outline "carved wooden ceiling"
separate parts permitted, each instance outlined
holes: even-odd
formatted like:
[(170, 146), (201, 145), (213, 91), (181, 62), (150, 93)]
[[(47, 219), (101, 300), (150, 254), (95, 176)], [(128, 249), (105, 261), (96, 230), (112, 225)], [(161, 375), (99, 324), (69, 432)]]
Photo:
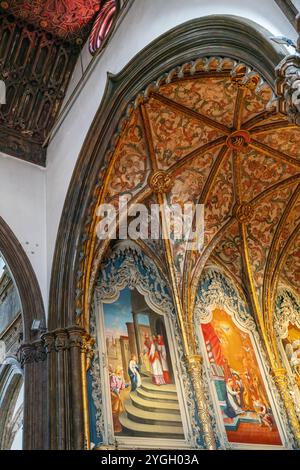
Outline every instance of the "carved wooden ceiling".
[(17, 18), (25, 21), (60, 38), (71, 40), (76, 39), (85, 39), (90, 29), (90, 24), (104, 1), (98, 0), (9, 0), (7, 1), (1, 1), (0, 6), (4, 9), (11, 13)]
[(9, 0), (0, 2), (0, 78), (5, 81), (7, 92), (7, 104), (0, 107), (0, 151), (42, 166), (46, 165), (46, 149), (44, 144), (58, 115), (71, 76), (82, 45), (91, 30), (98, 11), (106, 4), (106, 0)]
[[(205, 242), (202, 251), (187, 251), (184, 243), (173, 244), (166, 241), (165, 258), (148, 243), (146, 249), (151, 251), (161, 269), (171, 273), (178, 301), (188, 322), (195, 302), (199, 277), (207, 264), (216, 263), (228, 273), (251, 299), (257, 315), (266, 316), (268, 307), (266, 298), (272, 301), (279, 281), (290, 285), (300, 296), (300, 128), (290, 124), (285, 115), (278, 113), (272, 101), (273, 93), (268, 84), (255, 72), (229, 59), (212, 59), (200, 60), (177, 69), (151, 86), (138, 98), (127, 123), (123, 128), (109, 161), (105, 183), (99, 201), (115, 202), (120, 194), (128, 194), (133, 202), (154, 201), (172, 203), (201, 203), (205, 205)], [(97, 266), (99, 258), (104, 251), (104, 242), (96, 241), (93, 266)]]

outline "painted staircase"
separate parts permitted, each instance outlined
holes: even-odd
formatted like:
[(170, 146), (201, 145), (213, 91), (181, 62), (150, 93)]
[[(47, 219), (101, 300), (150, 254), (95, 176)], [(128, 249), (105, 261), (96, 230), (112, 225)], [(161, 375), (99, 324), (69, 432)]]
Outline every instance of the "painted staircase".
[(184, 435), (176, 389), (175, 385), (169, 385), (157, 386), (151, 383), (151, 377), (142, 377), (142, 385), (135, 392), (131, 392), (128, 399), (124, 403), (125, 410), (119, 418), (124, 432), (128, 431), (132, 435), (138, 437), (169, 438), (178, 439), (184, 439)]

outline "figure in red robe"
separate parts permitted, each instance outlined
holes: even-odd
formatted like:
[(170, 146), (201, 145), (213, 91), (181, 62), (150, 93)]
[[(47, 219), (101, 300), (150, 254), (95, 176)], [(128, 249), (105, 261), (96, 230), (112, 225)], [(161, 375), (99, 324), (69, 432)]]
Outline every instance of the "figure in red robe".
[(163, 337), (162, 335), (157, 335), (156, 341), (157, 349), (159, 353), (160, 359), (162, 366), (164, 379), (166, 384), (171, 384), (172, 382), (169, 373), (169, 369), (167, 359), (167, 353), (166, 348)]
[(146, 354), (150, 363), (152, 379), (152, 383), (156, 385), (165, 385), (165, 383), (163, 371), (159, 353), (156, 348), (154, 340), (146, 334), (144, 346), (144, 354)]

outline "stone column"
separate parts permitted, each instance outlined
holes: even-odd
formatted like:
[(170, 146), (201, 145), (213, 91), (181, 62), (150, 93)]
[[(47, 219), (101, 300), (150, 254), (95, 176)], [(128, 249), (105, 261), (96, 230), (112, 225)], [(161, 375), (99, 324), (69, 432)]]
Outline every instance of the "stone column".
[(23, 450), (40, 450), (48, 448), (47, 431), (46, 402), (46, 352), (42, 341), (36, 341), (29, 344), (23, 344), (19, 349), (18, 354), (18, 358), (24, 371), (24, 404), (23, 427)]
[(49, 431), (49, 448), (63, 450), (80, 450), (89, 448), (88, 408), (86, 386), (86, 359), (88, 352), (89, 335), (81, 328), (77, 326), (73, 326), (65, 329), (61, 329), (46, 333), (42, 337), (47, 354), (48, 384), (48, 409)]
[(216, 444), (214, 435), (211, 423), (209, 412), (203, 390), (202, 381), (202, 357), (198, 355), (192, 355), (187, 357), (188, 370), (190, 374), (192, 381), (196, 397), (199, 419), (203, 429), (203, 436), (206, 447), (209, 450), (216, 450)]

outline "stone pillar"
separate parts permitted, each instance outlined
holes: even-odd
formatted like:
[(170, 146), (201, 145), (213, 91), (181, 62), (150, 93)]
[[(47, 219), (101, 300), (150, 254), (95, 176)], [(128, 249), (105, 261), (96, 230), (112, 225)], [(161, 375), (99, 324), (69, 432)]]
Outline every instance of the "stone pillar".
[(137, 340), (138, 342), (136, 335), (137, 337), (136, 327), (135, 323), (127, 322), (126, 324), (128, 333), (129, 345), (130, 350), (131, 354), (135, 354), (138, 355), (137, 344)]
[(77, 326), (73, 326), (65, 329), (61, 329), (45, 333), (42, 337), (45, 347), (47, 355), (48, 383), (48, 409), (49, 431), (49, 448), (61, 450), (80, 450), (89, 448), (89, 429), (88, 408), (86, 388), (86, 364), (88, 349), (89, 337), (83, 329)]
[(187, 357), (188, 370), (190, 374), (194, 389), (196, 397), (199, 419), (203, 429), (203, 436), (206, 447), (209, 450), (216, 450), (217, 446), (216, 445), (215, 439), (212, 427), (209, 412), (203, 390), (202, 381), (202, 357), (198, 355), (192, 355)]
[(19, 349), (18, 354), (18, 358), (24, 371), (24, 404), (23, 427), (23, 450), (40, 450), (48, 448), (47, 429), (47, 417), (45, 412), (47, 400), (46, 393), (46, 352), (42, 341), (36, 341), (29, 344), (23, 344)]

